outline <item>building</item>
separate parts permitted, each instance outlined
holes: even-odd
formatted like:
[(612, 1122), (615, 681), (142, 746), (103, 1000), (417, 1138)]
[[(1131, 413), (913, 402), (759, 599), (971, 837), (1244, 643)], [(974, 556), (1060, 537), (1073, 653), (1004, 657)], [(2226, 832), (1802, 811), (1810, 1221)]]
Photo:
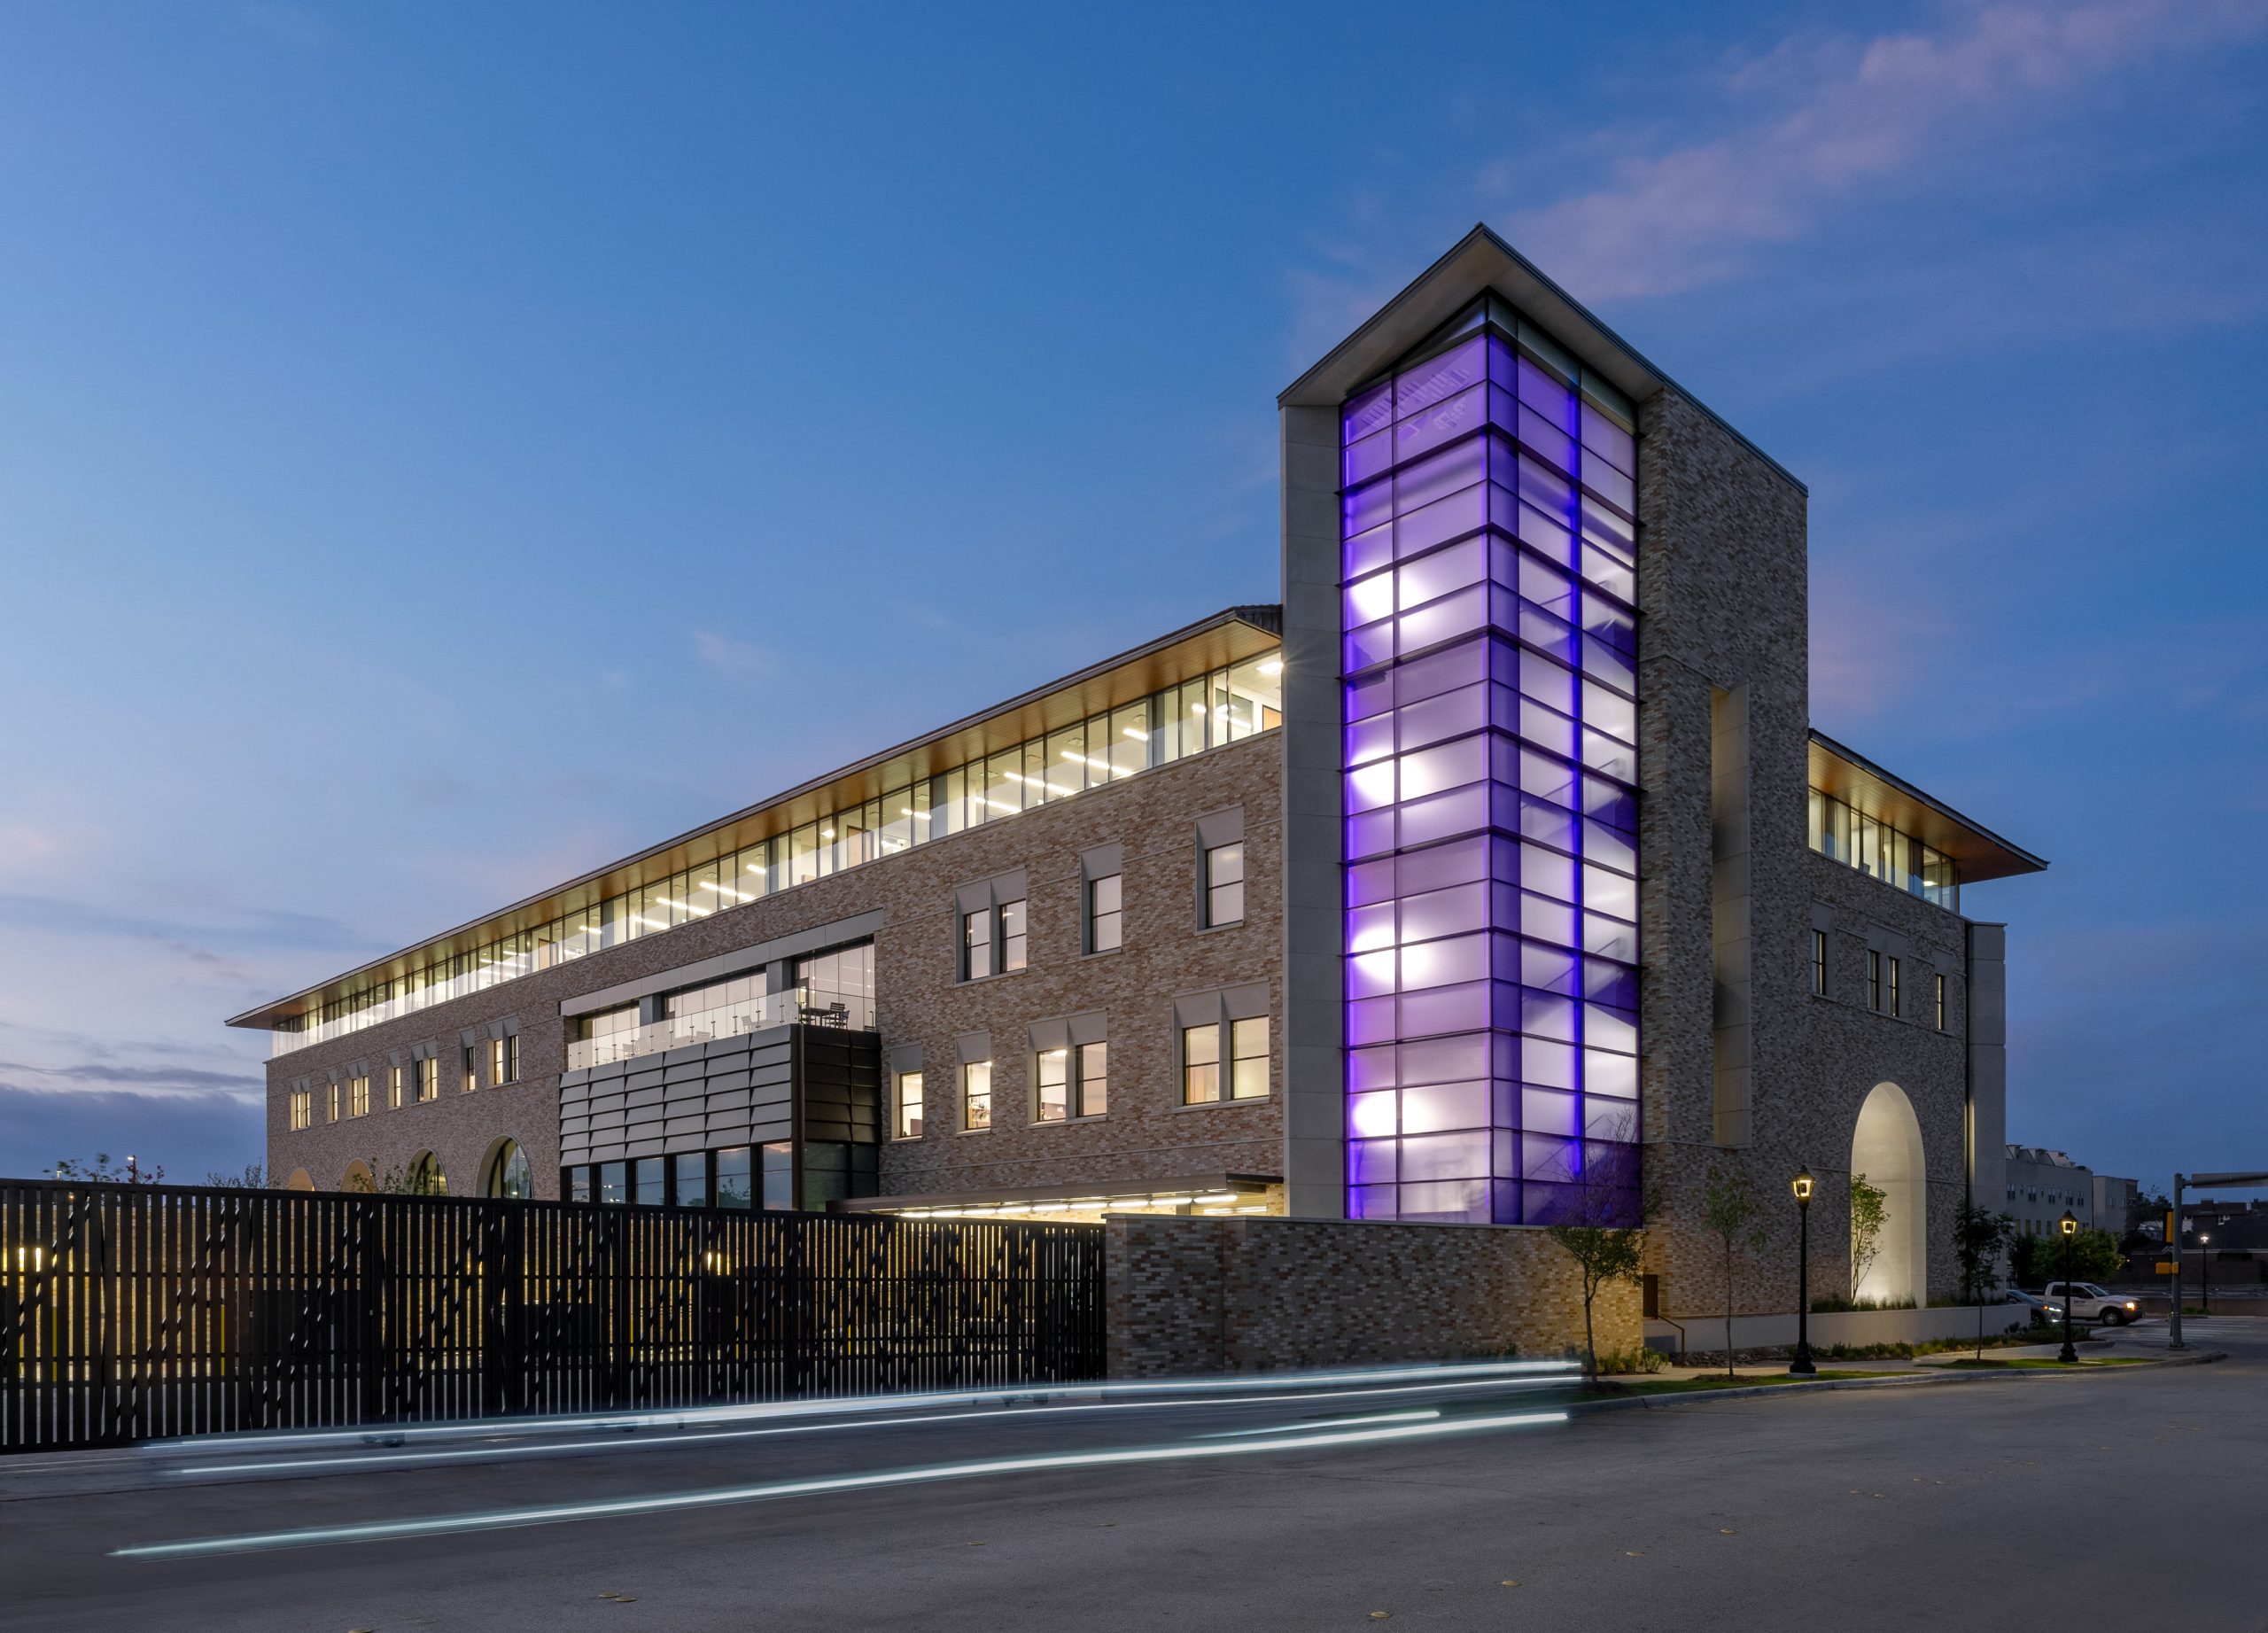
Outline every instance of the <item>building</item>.
[[(2009, 1144), (2006, 1148), (2005, 1186), (2006, 1209), (2020, 1235), (2053, 1237), (2059, 1233), (2061, 1217), (2068, 1210), (2085, 1226), (2094, 1227), (2101, 1217), (2096, 1207), (2097, 1176), (2062, 1151)], [(2123, 1211), (2116, 1229), (2124, 1230)]]
[(2044, 863), (1809, 724), (1805, 487), (1487, 231), (1478, 228), (1283, 393), (1280, 603), (1233, 609), (234, 1020), (272, 1031), (270, 1163), (305, 1184), (401, 1182), (528, 1196), (1053, 1217), (1138, 1210), (1530, 1227), (1576, 1217), (1635, 1225), (1651, 1195), (1651, 1300), (1665, 1314), (1722, 1310), (1722, 1250), (1697, 1225), (1709, 1171), (1744, 1175), (1766, 1201), (1770, 1238), (1737, 1271), (1743, 1309), (1785, 1310), (1794, 1284), (1793, 1173), (1812, 1170), (1814, 1295), (1848, 1292), (1847, 1175), (1886, 1191), (1891, 1219), (1860, 1296), (1918, 1303), (1953, 1285), (1946, 1210), (2003, 1190), (2004, 938), (2000, 924), (1962, 916), (1966, 891)]
[(2139, 1189), (2135, 1180), (2097, 1173), (2059, 1150), (2009, 1144), (2006, 1148), (2005, 1186), (2006, 1212), (2015, 1220), (2018, 1235), (2051, 1236), (2058, 1233), (2062, 1213), (2070, 1211), (2081, 1225), (2124, 1236)]

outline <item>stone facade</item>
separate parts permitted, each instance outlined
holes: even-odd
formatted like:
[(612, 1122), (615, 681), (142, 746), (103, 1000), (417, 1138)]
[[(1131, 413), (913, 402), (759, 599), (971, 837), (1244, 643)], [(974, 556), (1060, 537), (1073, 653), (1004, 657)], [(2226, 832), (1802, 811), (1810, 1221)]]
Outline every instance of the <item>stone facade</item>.
[[(1573, 1261), (1542, 1231), (1526, 1228), (1249, 1217), (1119, 1217), (1107, 1220), (1109, 1375), (1137, 1378), (1492, 1357), (1556, 1357), (1581, 1346), (1585, 1336), (1580, 1284)], [(1593, 1320), (1600, 1349), (1633, 1349), (1640, 1340), (1639, 1293), (1625, 1283), (1603, 1288), (1594, 1302)]]
[[(1722, 1312), (1726, 1295), (1724, 1245), (1702, 1223), (1702, 1194), (1710, 1170), (1745, 1176), (1760, 1205), (1761, 1243), (1735, 1249), (1733, 1304), (1740, 1311), (1787, 1310), (1795, 1301), (1798, 1219), (1789, 1181), (1806, 1166), (1819, 1181), (1810, 1220), (1812, 1296), (1850, 1294), (1849, 1178), (1860, 1108), (1877, 1084), (1896, 1084), (1919, 1120), (1926, 1170), (1927, 1292), (1952, 1293), (1958, 1279), (1950, 1241), (1951, 1209), (1965, 1194), (1968, 1024), (1965, 923), (1959, 915), (1811, 851), (1807, 839), (1808, 648), (1804, 494), (1797, 485), (1689, 400), (1666, 390), (1643, 406), (1641, 474), (1641, 738), (1645, 1140), (1649, 1184), (1661, 1209), (1648, 1252), (1663, 1314), (1681, 1319)], [(1745, 719), (1745, 774), (1730, 797), (1711, 763), (1724, 749), (1712, 712), (1730, 696)], [(1894, 1017), (1868, 1008), (1866, 955), (1869, 947), (1901, 959), (1903, 1015)], [(1744, 918), (1746, 1000), (1732, 1015), (1721, 979), (1726, 898)], [(1720, 1065), (1730, 1049), (1746, 1069), (1745, 1135), (1720, 1144)], [(1813, 994), (1813, 929), (1829, 933), (1829, 993)], [(1933, 975), (1947, 975), (1946, 1030), (1935, 1029)], [(1727, 844), (1728, 822), (1746, 830)]]
[[(931, 1103), (950, 1111), (957, 1036), (987, 1030), (993, 1037), (995, 1126), (987, 1133), (954, 1133), (955, 1118), (934, 1117), (923, 1139), (885, 1144), (880, 1162), (883, 1194), (1281, 1171), (1282, 1029), (1271, 1027), (1271, 1098), (1262, 1101), (1186, 1109), (1179, 1105), (1175, 996), (1260, 981), (1270, 984), (1272, 1014), (1280, 1014), (1281, 748), (1271, 732), (1165, 766), (1084, 796), (935, 841), (901, 854), (270, 1061), (268, 1163), (280, 1175), (303, 1169), (319, 1189), (337, 1188), (357, 1160), (382, 1176), (431, 1151), (456, 1194), (475, 1194), (485, 1160), (501, 1136), (517, 1139), (532, 1166), (540, 1196), (558, 1195), (558, 1085), (568, 1040), (559, 1006), (579, 996), (877, 910), (886, 916), (874, 936), (878, 1023), (885, 1050), (920, 1044)], [(1111, 1077), (1108, 1115), (1070, 1124), (1033, 1124), (1026, 1036), (1031, 1023), (1098, 1010), (1108, 1016)], [(1028, 968), (978, 983), (958, 982), (955, 889), (1021, 867), (1029, 881)], [(1198, 928), (1197, 819), (1241, 806), (1247, 866), (1243, 922), (1215, 930)], [(1080, 851), (1112, 842), (1123, 846), (1123, 950), (1082, 954)], [(460, 1034), (509, 1019), (519, 1027), (521, 1080), (462, 1093), (456, 1074)], [(386, 1067), (423, 1045), (439, 1052), (442, 1091), (436, 1100), (386, 1108)], [(360, 1069), (373, 1077), (370, 1115), (327, 1122), (326, 1083)], [(288, 1129), (289, 1087), (302, 1077), (315, 1085), (315, 1126)]]

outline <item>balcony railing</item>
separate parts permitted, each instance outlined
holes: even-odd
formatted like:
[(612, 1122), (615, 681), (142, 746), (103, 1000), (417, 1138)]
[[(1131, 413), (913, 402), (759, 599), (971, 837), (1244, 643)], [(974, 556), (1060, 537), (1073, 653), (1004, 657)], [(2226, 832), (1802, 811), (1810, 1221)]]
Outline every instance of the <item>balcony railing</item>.
[(874, 1024), (874, 1001), (872, 996), (802, 987), (681, 1015), (671, 1016), (638, 1027), (569, 1042), (566, 1068), (571, 1071), (796, 1023), (872, 1030)]

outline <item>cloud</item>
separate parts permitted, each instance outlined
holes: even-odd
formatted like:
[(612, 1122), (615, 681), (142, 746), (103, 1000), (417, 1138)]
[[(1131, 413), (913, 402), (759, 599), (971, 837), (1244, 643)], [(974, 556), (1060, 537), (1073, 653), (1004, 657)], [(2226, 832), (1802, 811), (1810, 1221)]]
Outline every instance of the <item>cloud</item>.
[[(1595, 300), (1672, 294), (1737, 275), (1758, 247), (1798, 238), (1829, 207), (1922, 169), (1938, 152), (2085, 86), (2165, 55), (2233, 43), (2268, 29), (2268, 6), (2260, 0), (2097, 0), (2093, 4), (2023, 3), (1962, 8), (1963, 25), (1938, 36), (1911, 33), (1868, 39), (1793, 37), (1760, 59), (1730, 67), (1715, 89), (1731, 102), (1771, 105), (1728, 133), (1663, 147), (1653, 131), (1627, 136), (1604, 186), (1509, 217), (1513, 236), (1570, 286)], [(1482, 193), (1500, 202), (1511, 198), (1534, 167), (1504, 160), (1483, 173)]]
[(695, 631), (692, 636), (695, 655), (702, 663), (719, 674), (739, 677), (766, 675), (779, 671), (781, 658), (774, 649), (706, 631)]
[(249, 949), (365, 950), (372, 945), (338, 921), (322, 916), (260, 910), (242, 914), (236, 921), (198, 924), (113, 913), (85, 903), (23, 893), (0, 892), (0, 929), (52, 933), (116, 937), (155, 941), (198, 958), (221, 961), (203, 945), (209, 943)]
[(60, 1158), (87, 1159), (99, 1150), (120, 1158), (132, 1152), (145, 1167), (162, 1165), (171, 1181), (195, 1183), (210, 1170), (234, 1171), (260, 1158), (264, 1142), (264, 1116), (258, 1105), (232, 1095), (214, 1093), (167, 1096), (104, 1091), (51, 1092), (0, 1082), (0, 1177), (35, 1177), (49, 1174)]
[(96, 1085), (106, 1089), (136, 1093), (225, 1093), (233, 1097), (259, 1099), (266, 1092), (261, 1077), (240, 1072), (223, 1072), (182, 1066), (133, 1067), (96, 1062), (52, 1067), (0, 1059), (0, 1071), (17, 1072), (54, 1080), (51, 1084), (12, 1083), (2, 1085), (22, 1092), (73, 1093), (73, 1085)]

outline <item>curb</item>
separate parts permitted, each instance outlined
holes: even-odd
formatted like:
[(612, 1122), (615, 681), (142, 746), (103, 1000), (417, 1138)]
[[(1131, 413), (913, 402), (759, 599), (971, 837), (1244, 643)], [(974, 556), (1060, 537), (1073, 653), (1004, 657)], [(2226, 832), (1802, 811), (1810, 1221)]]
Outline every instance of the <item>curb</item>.
[[(2028, 1378), (2068, 1378), (2088, 1375), (2088, 1370), (2070, 1373), (2038, 1368), (2026, 1368), (2000, 1372), (1936, 1371), (1915, 1374), (1871, 1379), (1830, 1380), (1802, 1385), (1772, 1384), (1744, 1388), (1637, 1396), (1623, 1399), (1570, 1403), (1565, 1409), (1572, 1415), (1620, 1410), (1682, 1406), (1716, 1401), (1807, 1395), (1823, 1391), (1921, 1388), (2011, 1380)], [(2141, 1362), (2115, 1369), (2120, 1373), (2215, 1364), (2228, 1358), (2228, 1351), (2206, 1350), (2189, 1355)]]

